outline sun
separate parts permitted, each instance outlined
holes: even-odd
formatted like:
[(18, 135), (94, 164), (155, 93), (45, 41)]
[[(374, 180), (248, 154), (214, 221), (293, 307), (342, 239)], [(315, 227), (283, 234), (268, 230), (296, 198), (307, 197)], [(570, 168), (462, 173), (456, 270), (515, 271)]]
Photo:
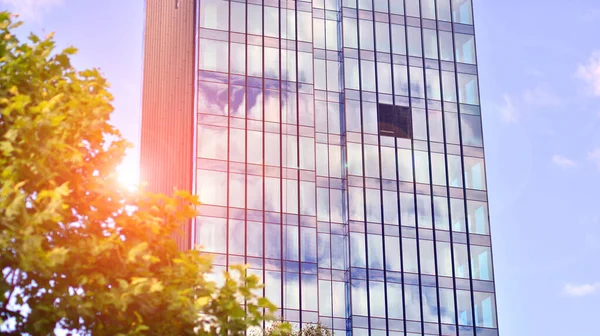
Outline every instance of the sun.
[(139, 166), (129, 160), (125, 160), (122, 164), (117, 167), (118, 179), (119, 183), (120, 183), (126, 188), (130, 191), (137, 191), (139, 184)]

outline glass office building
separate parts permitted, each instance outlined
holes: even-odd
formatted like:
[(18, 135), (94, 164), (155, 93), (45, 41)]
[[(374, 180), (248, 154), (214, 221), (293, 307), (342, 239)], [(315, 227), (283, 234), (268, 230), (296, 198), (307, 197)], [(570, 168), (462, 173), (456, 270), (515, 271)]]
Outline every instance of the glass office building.
[[(168, 99), (190, 92), (189, 103), (183, 105), (185, 139), (191, 146), (184, 163), (168, 159), (154, 161), (158, 165), (177, 165), (192, 171), (186, 183), (201, 199), (200, 213), (185, 239), (215, 254), (218, 269), (226, 269), (229, 265), (245, 263), (265, 282), (264, 295), (280, 307), (285, 320), (301, 324), (320, 321), (339, 335), (450, 335), (489, 336), (498, 335), (474, 32), (471, 0), (199, 0), (182, 0), (170, 5), (174, 11), (189, 8), (193, 33), (185, 52), (193, 54), (188, 90), (171, 90)], [(145, 78), (142, 147), (142, 164), (150, 165), (143, 155), (150, 130), (143, 130), (151, 92)], [(153, 44), (147, 22), (146, 53)], [(146, 58), (145, 76), (154, 70)], [(150, 22), (152, 6), (148, 0), (147, 17)], [(152, 183), (158, 173), (145, 175)], [(168, 115), (160, 122), (170, 123)]]

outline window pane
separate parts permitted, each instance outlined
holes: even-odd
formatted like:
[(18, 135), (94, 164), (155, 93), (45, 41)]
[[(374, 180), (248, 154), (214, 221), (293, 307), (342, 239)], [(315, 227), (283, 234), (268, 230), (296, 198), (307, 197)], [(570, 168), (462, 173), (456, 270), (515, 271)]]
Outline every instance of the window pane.
[(481, 118), (478, 116), (462, 114), (461, 119), (462, 133), (463, 145), (472, 146), (483, 147), (483, 136), (482, 131)]
[(453, 18), (455, 22), (465, 24), (473, 24), (472, 15), (472, 9), (471, 0), (452, 0)]
[[(325, 49), (325, 24), (323, 19), (318, 18), (314, 18), (313, 23), (314, 47), (317, 48), (321, 49)], [(344, 33), (346, 33), (346, 29), (345, 28)]]
[[(392, 24), (392, 48), (394, 53), (397, 54), (406, 55), (406, 45), (405, 26), (402, 25)], [(392, 1), (393, 4), (397, 1)]]
[(455, 76), (454, 72), (452, 72), (442, 71), (442, 83), (443, 89), (444, 101), (455, 102), (456, 102), (457, 97), (456, 96), (456, 87)]
[(415, 151), (414, 155), (415, 159), (416, 182), (419, 183), (429, 184), (429, 159), (427, 153), (419, 151)]
[(379, 62), (377, 64), (377, 68), (378, 92), (383, 93), (392, 94), (392, 80), (391, 67), (389, 63)]
[(330, 50), (341, 50), (340, 40), (341, 36), (341, 31), (338, 30), (341, 28), (337, 21), (330, 20), (326, 20), (326, 48)]
[(471, 297), (471, 293), (467, 291), (457, 290), (456, 293), (457, 298), (458, 310), (459, 325), (471, 326), (473, 325), (472, 316)]
[(467, 245), (461, 244), (457, 244), (453, 244), (454, 250), (454, 256), (455, 276), (459, 278), (469, 278), (469, 263), (468, 256)]
[(443, 21), (451, 21), (450, 4), (450, 0), (437, 0), (437, 8), (438, 20)]
[[(421, 29), (416, 27), (407, 26), (408, 40), (408, 46), (409, 56), (422, 57), (422, 52)], [(419, 0), (412, 0), (417, 1)]]
[(399, 179), (402, 181), (407, 181), (411, 182), (413, 180), (412, 151), (405, 149), (397, 149), (398, 157), (398, 169)]
[(368, 315), (368, 307), (367, 305), (368, 301), (367, 290), (365, 281), (352, 281), (352, 315), (361, 315), (365, 316)]
[(365, 238), (364, 234), (352, 232), (350, 234), (350, 238), (351, 248), (350, 246), (351, 254), (351, 266), (356, 267), (366, 267), (365, 248)]
[(431, 166), (432, 170), (433, 184), (438, 185), (446, 185), (446, 178), (445, 159), (445, 155), (440, 153), (431, 153)]
[[(355, 19), (345, 17), (343, 18), (344, 36), (344, 46), (351, 48), (358, 48), (357, 25), (357, 20)], [(316, 42), (316, 37), (315, 40)]]
[(198, 125), (198, 156), (200, 157), (212, 159), (227, 160), (227, 146), (228, 140), (227, 133), (227, 129), (228, 128), (202, 125)]
[(452, 46), (453, 41), (452, 40), (452, 33), (450, 32), (442, 31), (438, 31), (439, 35), (439, 39), (440, 51), (441, 59), (447, 61), (453, 61), (454, 59), (454, 50)]
[(419, 0), (405, 0), (406, 4), (406, 15), (416, 17), (420, 17), (420, 11), (419, 6), (420, 8)]
[(227, 175), (225, 172), (221, 172), (204, 170), (197, 170), (197, 194), (201, 203), (211, 205), (227, 206), (227, 190), (223, 186), (227, 186)]
[(378, 235), (369, 234), (367, 235), (368, 241), (368, 253), (369, 263), (368, 267), (375, 269), (383, 269), (383, 253), (382, 236)]
[(436, 245), (437, 249), (437, 259), (439, 275), (441, 276), (452, 277), (452, 257), (450, 247), (450, 243), (442, 242), (437, 241)]
[(453, 187), (461, 188), (463, 186), (462, 177), (462, 167), (461, 160), (460, 156), (452, 155), (447, 155), (448, 163), (449, 185)]
[(454, 291), (451, 289), (441, 288), (439, 289), (440, 303), (440, 315), (442, 323), (451, 324), (455, 324), (455, 314), (454, 295)]
[(394, 74), (394, 89), (396, 95), (409, 96), (409, 85), (408, 80), (407, 67), (403, 65), (393, 64)]
[(209, 217), (197, 217), (197, 235), (196, 240), (198, 244), (202, 246), (202, 250), (205, 251), (215, 253), (226, 253), (226, 239), (227, 235), (226, 230), (226, 219)]
[(483, 202), (473, 201), (467, 201), (468, 214), (469, 228), (469, 233), (482, 234), (489, 234), (488, 209), (487, 203)]
[(229, 18), (229, 2), (221, 0), (203, 0), (200, 4), (200, 26), (204, 28), (216, 29), (221, 30), (228, 30)]
[(374, 5), (375, 3), (374, 9), (375, 11), (380, 12), (387, 13), (388, 11), (388, 0), (374, 0)]
[(390, 52), (390, 47), (389, 28), (389, 24), (381, 22), (375, 22), (376, 32), (376, 43), (377, 51), (382, 52)]
[(234, 2), (230, 2), (231, 10), (231, 31), (241, 33), (245, 33), (246, 29), (246, 5), (243, 3)]
[(371, 189), (366, 189), (366, 203), (367, 217), (367, 221), (377, 223), (381, 223), (381, 208), (380, 195), (379, 190)]
[(361, 78), (362, 90), (371, 91), (376, 91), (375, 78), (375, 65), (373, 61), (361, 60)]
[(394, 1), (389, 1), (390, 3), (390, 12), (393, 14), (403, 15), (404, 13), (404, 0), (392, 0)]
[(436, 275), (435, 264), (435, 257), (434, 252), (433, 241), (425, 240), (420, 240), (419, 245), (420, 253), (421, 269), (421, 273), (423, 274)]
[(451, 217), (452, 223), (451, 223), (453, 231), (461, 232), (465, 232), (466, 228), (465, 221), (466, 219), (464, 209), (464, 199), (459, 199), (451, 198)]
[(406, 319), (414, 321), (421, 321), (421, 316), (420, 312), (421, 310), (419, 286), (406, 285), (404, 290), (405, 294), (405, 305)]
[(317, 261), (317, 254), (316, 245), (317, 241), (316, 236), (316, 230), (313, 228), (301, 227), (301, 261), (305, 262), (316, 263)]
[(370, 315), (373, 317), (380, 317), (384, 318), (386, 314), (385, 303), (386, 302), (385, 297), (384, 282), (369, 281), (369, 287)]
[(495, 295), (492, 293), (474, 292), (475, 310), (476, 326), (479, 327), (493, 328), (497, 328)]
[(415, 213), (414, 196), (413, 194), (401, 193), (400, 196), (401, 218), (401, 226), (410, 226), (414, 227), (416, 222), (415, 217)]
[(428, 99), (437, 100), (441, 100), (440, 81), (439, 71), (434, 69), (426, 69), (427, 97)]
[(402, 254), (403, 258), (404, 272), (413, 273), (418, 273), (417, 245), (417, 243), (415, 239), (406, 238), (402, 238)]
[(472, 104), (476, 105), (479, 104), (479, 95), (477, 79), (477, 75), (473, 75), (458, 73), (459, 97), (459, 102), (466, 104)]
[(228, 62), (222, 60), (228, 60), (228, 42), (205, 39), (200, 38), (200, 57), (199, 65), (200, 69), (205, 70), (228, 72)]
[(455, 36), (456, 50), (455, 48), (457, 62), (473, 64), (477, 63), (476, 62), (475, 51), (474, 36), (470, 35), (460, 34), (456, 33)]
[(436, 229), (449, 230), (449, 217), (448, 200), (446, 197), (434, 196), (434, 207), (435, 225)]
[(388, 311), (388, 318), (403, 319), (403, 300), (402, 285), (400, 284), (388, 282), (387, 287)]
[(464, 157), (465, 170), (464, 172), (466, 187), (470, 189), (482, 190), (486, 190), (485, 175), (485, 170), (484, 163), (483, 159), (468, 157)]
[(373, 41), (373, 22), (366, 20), (359, 20), (360, 48), (366, 50), (374, 50)]
[(393, 271), (401, 271), (400, 249), (399, 238), (397, 237), (386, 236), (385, 240), (386, 270)]
[[(432, 59), (438, 59), (438, 51), (437, 44), (438, 46), (436, 31), (429, 29), (423, 29), (423, 40), (425, 57)], [(429, 1), (425, 0), (423, 1)]]
[(298, 19), (298, 40), (306, 42), (312, 42), (312, 16), (310, 12), (297, 11)]
[(422, 289), (423, 314), (423, 322), (436, 323), (438, 322), (438, 312), (437, 295), (437, 291), (435, 287), (427, 287), (423, 286)]
[[(272, 37), (279, 37), (278, 25), (273, 23), (279, 22), (279, 10), (276, 8), (267, 6), (263, 6), (265, 23), (264, 26), (264, 35)], [(286, 25), (285, 24), (285, 20), (282, 19), (282, 30), (285, 34)], [(282, 15), (286, 16), (285, 15), (285, 10), (282, 10)]]
[(423, 73), (423, 69), (416, 67), (410, 67), (410, 90), (411, 97), (416, 97), (425, 98), (425, 91)]
[(248, 17), (253, 19), (248, 21), (248, 34), (262, 35), (262, 15), (263, 7), (259, 5), (248, 4), (247, 7), (248, 13)]
[(490, 247), (471, 245), (471, 264), (473, 275), (473, 279), (490, 281), (493, 280), (493, 275), (491, 255), (491, 251)]
[(431, 201), (430, 196), (426, 195), (417, 195), (417, 199), (418, 221), (418, 226), (421, 228), (432, 228), (432, 218)]

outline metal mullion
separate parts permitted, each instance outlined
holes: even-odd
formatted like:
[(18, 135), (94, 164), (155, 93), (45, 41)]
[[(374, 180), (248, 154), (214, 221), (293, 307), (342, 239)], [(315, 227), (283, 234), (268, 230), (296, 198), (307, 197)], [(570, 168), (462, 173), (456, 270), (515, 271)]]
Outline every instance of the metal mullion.
[[(346, 304), (345, 310), (346, 332), (352, 332), (352, 311), (347, 309), (352, 305), (352, 294), (351, 259), (351, 248), (349, 223), (350, 219), (349, 213), (349, 209), (346, 209), (347, 223), (345, 223), (345, 232), (344, 236), (348, 248), (344, 255), (346, 266), (344, 273), (348, 274), (348, 281), (344, 281), (345, 296)], [(344, 189), (342, 186), (342, 200), (346, 199), (346, 208), (348, 208), (349, 202), (348, 169), (347, 164), (342, 164), (349, 159), (347, 154), (348, 146), (347, 136), (345, 138), (345, 151), (343, 151), (340, 145), (340, 152), (342, 156), (341, 167), (344, 172), (346, 181), (345, 186), (345, 198), (344, 195)], [(345, 86), (345, 70), (344, 55), (343, 51), (344, 47), (343, 43), (344, 39), (343, 12), (344, 8), (341, 0), (339, 0), (339, 14), (341, 17), (341, 32), (342, 64), (344, 64), (344, 70), (342, 75), (344, 84), (344, 116), (345, 114), (346, 107)], [(329, 184), (331, 168), (328, 163), (328, 186), (331, 185)], [(331, 280), (332, 294), (332, 300), (333, 298), (333, 280)], [(331, 236), (331, 213), (330, 215), (330, 238)], [(362, 128), (362, 112), (361, 114), (361, 130)], [(327, 148), (329, 154), (329, 138)], [(326, 29), (326, 21), (324, 24), (324, 29)], [(331, 205), (331, 193), (329, 201)], [(350, 329), (348, 329), (349, 324), (348, 321), (350, 322)], [(327, 49), (325, 40), (325, 50)], [(332, 319), (333, 317), (333, 308), (332, 310)], [(341, 181), (345, 178), (342, 176)], [(323, 13), (325, 13), (325, 9), (323, 9)], [(358, 32), (358, 25), (357, 27), (357, 34)]]
[[(263, 95), (262, 104), (262, 175), (262, 216), (263, 214), (262, 223), (262, 266), (263, 284), (266, 284), (266, 212), (266, 142), (265, 100), (266, 92), (264, 70), (265, 66), (264, 49), (264, 14), (263, 16), (262, 24), (263, 26), (263, 46), (262, 69), (263, 67), (262, 86)], [(262, 287), (263, 296), (266, 296), (266, 286)], [(266, 322), (262, 321), (263, 327), (266, 327)], [(248, 20), (248, 16), (246, 13), (246, 23)], [(264, 12), (264, 6), (263, 8), (263, 14)]]
[[(329, 235), (329, 260), (330, 264), (329, 269), (330, 277), (329, 282), (331, 290), (330, 291), (331, 307), (332, 313), (331, 311), (332, 326), (333, 324), (333, 281), (331, 277), (333, 267), (332, 266), (333, 255), (332, 250), (332, 232), (331, 228), (332, 224), (331, 217), (331, 190), (329, 181), (331, 169), (329, 162), (329, 140), (326, 144), (327, 166), (327, 181), (328, 199), (327, 199)], [(315, 38), (314, 29), (314, 22), (312, 12), (312, 4), (311, 6), (311, 18), (312, 54), (313, 73), (312, 74), (313, 78), (312, 82), (313, 92), (312, 96), (313, 116), (313, 126), (315, 137), (315, 150), (313, 156), (315, 160), (315, 182), (318, 178), (316, 165), (317, 163), (317, 152), (316, 145), (317, 147), (316, 134), (317, 134), (315, 125), (316, 121), (316, 107), (315, 100), (316, 102), (314, 83), (315, 85), (314, 66), (314, 42)], [(317, 292), (320, 293), (319, 285), (319, 281), (318, 248), (319, 231), (318, 228), (318, 205), (317, 208), (317, 288), (318, 286)], [(315, 198), (318, 204), (318, 190), (317, 183), (315, 183), (315, 190), (316, 196)], [(320, 295), (318, 297), (318, 313), (320, 313)], [(324, 29), (325, 31), (325, 24)]]
[[(496, 323), (496, 329), (499, 330), (499, 324), (497, 316), (496, 284), (493, 265), (494, 265), (493, 259), (493, 249), (491, 237), (491, 229), (489, 209), (489, 202), (487, 180), (487, 174), (485, 179), (486, 189), (486, 205), (488, 208), (488, 235), (490, 238), (490, 260), (492, 268), (493, 283), (494, 293), (494, 303)], [(484, 134), (483, 129), (483, 115), (481, 112), (481, 92), (479, 84), (479, 77), (477, 45), (477, 41), (475, 31), (475, 24), (474, 5), (471, 1), (471, 12), (473, 28), (474, 34), (473, 33), (474, 38), (473, 40), (475, 52), (475, 65), (477, 70), (478, 97), (480, 104), (480, 119), (482, 130), (482, 135)], [(484, 158), (484, 172), (486, 171), (485, 150), (485, 143), (483, 135), (482, 137), (482, 150)], [(450, 7), (451, 11), (451, 19), (452, 17), (452, 7)], [(454, 39), (454, 33), (453, 36)], [(459, 121), (460, 124), (460, 118)]]
[[(389, 331), (387, 289), (387, 277), (385, 245), (385, 218), (383, 205), (382, 170), (381, 139), (381, 134), (378, 134), (378, 147), (379, 179), (379, 185), (381, 220), (381, 224), (382, 232), (381, 236), (383, 261), (384, 287), (384, 297), (386, 333), (389, 333)], [(376, 34), (375, 7), (374, 0), (371, 0), (372, 8), (371, 12), (373, 20), (372, 22), (373, 30), (373, 36), (372, 34), (374, 49), (375, 90), (376, 100), (376, 107), (377, 119), (379, 116), (379, 97), (377, 57), (377, 43)], [(391, 58), (391, 42), (390, 45), (390, 62)], [(391, 26), (391, 21), (387, 24)], [(391, 62), (390, 64), (390, 71), (391, 69)], [(368, 251), (368, 244), (366, 248)]]
[[(454, 25), (453, 4), (450, 0), (450, 7), (452, 23), (452, 38), (454, 66), (455, 81), (457, 96), (457, 113), (461, 159), (463, 187), (463, 205), (465, 216), (465, 227), (467, 246), (467, 260), (469, 271), (470, 292), (472, 317), (472, 324), (473, 336), (477, 335), (473, 284), (473, 275), (471, 261), (470, 240), (467, 200), (467, 192), (465, 175), (464, 152), (463, 148), (462, 131), (460, 92), (460, 87), (458, 81), (458, 74), (456, 54), (456, 44), (454, 30)], [(458, 297), (456, 297), (456, 301), (458, 302)], [(459, 322), (457, 319), (457, 325)]]
[[(411, 143), (413, 179), (413, 193), (414, 197), (413, 201), (415, 214), (415, 227), (417, 250), (417, 265), (418, 271), (419, 293), (421, 325), (421, 333), (424, 333), (424, 327), (422, 291), (421, 270), (420, 245), (419, 234), (418, 208), (416, 186), (417, 182), (416, 177), (416, 166), (414, 142), (414, 133), (411, 139)], [(407, 46), (407, 73), (409, 97), (409, 107), (411, 114), (411, 122), (413, 109), (412, 106), (412, 93), (410, 69), (410, 55), (408, 33), (408, 25), (405, 19), (405, 39)], [(406, 1), (403, 3), (404, 7), (405, 18), (406, 18)], [(403, 282), (404, 280), (404, 273), (403, 275)], [(423, 55), (423, 49), (422, 51), (422, 57)]]
[[(430, 200), (430, 207), (432, 219), (433, 247), (433, 255), (436, 274), (435, 273), (436, 292), (438, 327), (440, 334), (442, 333), (440, 311), (441, 313), (440, 302), (439, 277), (437, 254), (437, 242), (436, 231), (434, 198), (433, 185), (433, 164), (431, 150), (431, 140), (429, 122), (430, 122), (429, 115), (429, 107), (427, 91), (427, 79), (425, 63), (425, 49), (423, 28), (423, 21), (422, 2), (419, 0), (419, 11), (421, 15), (420, 21), (422, 58), (424, 82), (425, 109), (427, 136), (427, 142), (429, 166), (430, 194), (429, 196)], [(434, 0), (434, 12), (436, 24), (436, 41), (437, 39), (437, 8)], [(435, 46), (438, 51), (438, 67), (439, 65), (439, 47)], [(441, 82), (441, 74), (440, 76), (440, 84)]]
[[(298, 285), (299, 291), (298, 290), (299, 300), (299, 319), (300, 327), (302, 327), (302, 278), (303, 280), (302, 271), (302, 229), (301, 220), (302, 216), (301, 211), (301, 178), (300, 169), (300, 128), (299, 123), (300, 121), (299, 108), (298, 59), (298, 19), (296, 3), (294, 1), (294, 15), (295, 23), (294, 27), (295, 47), (295, 71), (296, 79), (295, 83), (296, 89), (295, 95), (296, 99), (296, 146), (297, 151), (296, 155), (297, 163), (297, 172), (296, 172), (298, 180), (297, 200), (298, 212), (298, 241), (299, 263)], [(286, 34), (288, 36), (287, 28), (288, 24), (287, 9), (287, 3), (286, 6)], [(288, 68), (287, 57), (286, 58), (286, 72)], [(286, 57), (289, 50), (287, 50), (287, 42), (286, 42)], [(285, 41), (289, 40), (287, 36)], [(317, 285), (317, 294), (318, 292), (318, 283)], [(316, 188), (316, 182), (315, 184), (315, 190)]]
[[(452, 221), (452, 212), (450, 192), (450, 185), (448, 155), (447, 147), (446, 124), (445, 125), (446, 114), (444, 104), (444, 96), (442, 76), (443, 76), (441, 65), (438, 71), (440, 78), (440, 93), (442, 109), (442, 127), (444, 143), (444, 156), (447, 200), (449, 227), (450, 247), (451, 267), (453, 287), (452, 289), (453, 297), (455, 324), (457, 335), (459, 331), (458, 314), (458, 301), (456, 289), (456, 282), (454, 254), (454, 245)], [(438, 65), (442, 62), (440, 46), (439, 29), (437, 6), (437, 0), (435, 13), (436, 17), (436, 34), (438, 37), (437, 43), (438, 57)], [(440, 335), (442, 331), (441, 314), (441, 308), (439, 294), (439, 287), (438, 290), (438, 303), (440, 311)], [(434, 245), (436, 248), (436, 259), (437, 257), (437, 240)]]
[[(225, 268), (229, 273), (229, 249), (230, 227), (229, 223), (231, 220), (229, 217), (231, 206), (229, 200), (231, 184), (230, 171), (229, 165), (231, 164), (231, 115), (230, 111), (231, 91), (231, 2), (228, 2), (227, 9), (229, 17), (227, 23), (227, 112), (227, 174), (227, 182), (226, 186), (227, 190), (227, 206), (225, 210), (225, 216), (226, 220), (225, 223), (225, 236), (228, 238), (225, 242)], [(246, 261), (246, 257), (248, 246), (247, 241), (244, 245), (244, 262)], [(244, 161), (247, 161), (247, 145), (244, 145)], [(247, 227), (246, 221), (244, 221), (244, 239), (246, 239)], [(244, 202), (246, 202), (247, 197), (244, 197)], [(245, 210), (244, 212), (244, 218), (246, 217)], [(246, 143), (248, 142), (246, 134)], [(244, 203), (245, 207), (247, 208), (246, 203)]]
[[(362, 158), (361, 162), (362, 166), (362, 179), (363, 187), (362, 185), (363, 201), (363, 211), (365, 254), (365, 264), (367, 283), (366, 288), (367, 300), (368, 332), (370, 335), (371, 327), (370, 315), (371, 317), (370, 300), (369, 275), (368, 259), (369, 261), (368, 244), (367, 214), (366, 203), (366, 192), (365, 153), (364, 134), (363, 109), (362, 76), (362, 71), (360, 49), (360, 21), (357, 15), (357, 30), (358, 60), (359, 82), (360, 115), (361, 125), (361, 154)], [(349, 268), (352, 269), (352, 264)], [(351, 278), (351, 284), (352, 282), (352, 275)], [(350, 263), (351, 265), (351, 257), (350, 259)]]
[[(396, 171), (396, 186), (398, 221), (400, 257), (400, 269), (402, 277), (401, 287), (402, 289), (402, 304), (403, 326), (403, 333), (406, 334), (406, 306), (404, 272), (402, 233), (400, 194), (400, 178), (398, 169), (399, 165), (398, 150), (398, 142), (397, 137), (394, 137), (394, 151)], [(394, 73), (393, 42), (391, 12), (391, 1), (395, 0), (388, 0), (388, 23), (389, 21), (388, 29), (390, 45), (390, 65), (392, 89), (392, 100), (393, 106), (396, 106), (396, 93)], [(389, 332), (389, 319), (385, 322), (388, 326), (388, 334)], [(406, 24), (405, 26), (405, 36), (406, 34)], [(386, 297), (387, 295), (387, 287), (386, 289)], [(410, 80), (409, 82), (409, 89), (410, 87)], [(405, 38), (405, 44), (407, 43)], [(408, 55), (404, 56), (408, 58)], [(407, 70), (408, 72), (408, 65)]]
[[(191, 191), (192, 195), (197, 195), (196, 184), (197, 186), (197, 169), (198, 153), (197, 149), (198, 115), (198, 84), (199, 78), (198, 74), (199, 70), (199, 19), (198, 21), (199, 16), (200, 6), (198, 2), (194, 2), (194, 13), (195, 13), (193, 22), (194, 26), (194, 63), (193, 86), (193, 104), (192, 109), (193, 116), (192, 151), (192, 176), (191, 180), (192, 182)], [(196, 241), (196, 232), (197, 218), (195, 215), (191, 220), (190, 225), (189, 236), (190, 249), (195, 249)], [(147, 6), (147, 2), (144, 2), (144, 6)]]
[[(283, 133), (284, 129), (283, 124), (283, 112), (282, 96), (281, 73), (281, 48), (282, 44), (281, 39), (281, 19), (279, 16), (278, 21), (278, 41), (279, 45), (278, 56), (279, 61), (277, 70), (279, 73), (278, 80), (279, 84), (278, 88), (279, 94), (279, 115), (280, 155), (280, 233), (280, 266), (281, 288), (280, 292), (281, 298), (281, 310), (282, 318), (285, 318), (285, 310), (284, 306), (285, 295), (285, 291), (284, 248), (284, 231), (285, 227), (284, 218), (284, 209), (283, 196), (284, 190), (283, 185), (284, 185), (283, 162)], [(264, 0), (262, 1), (263, 17), (262, 23), (263, 27), (263, 41), (264, 39), (264, 28), (265, 24), (264, 7)], [(281, 16), (281, 4), (282, 0), (278, 0), (278, 12)], [(263, 79), (265, 74), (263, 69)], [(263, 44), (263, 51), (264, 49), (264, 42)], [(264, 61), (264, 54), (263, 56), (263, 63)]]

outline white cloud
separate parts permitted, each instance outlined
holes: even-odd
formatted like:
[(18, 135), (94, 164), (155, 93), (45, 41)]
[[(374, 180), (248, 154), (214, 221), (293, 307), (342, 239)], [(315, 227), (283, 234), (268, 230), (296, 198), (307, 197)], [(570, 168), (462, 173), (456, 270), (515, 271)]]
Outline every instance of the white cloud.
[(552, 162), (556, 165), (562, 168), (568, 168), (577, 166), (576, 162), (568, 158), (561, 155), (555, 154), (552, 158)]
[(582, 79), (590, 85), (592, 93), (596, 96), (600, 96), (600, 50), (597, 50), (591, 55), (586, 64), (581, 64), (578, 66), (576, 74), (578, 78)]
[(65, 1), (63, 0), (0, 0), (0, 3), (8, 5), (13, 12), (20, 15), (20, 18), (24, 20), (39, 20), (44, 12), (46, 12), (53, 7), (60, 5)]
[(523, 92), (522, 97), (523, 103), (533, 108), (551, 108), (560, 106), (562, 103), (561, 99), (548, 88), (544, 85), (539, 85), (533, 88), (527, 89)]
[(533, 112), (544, 109), (549, 109), (559, 107), (565, 102), (545, 84), (539, 84), (535, 86), (524, 90), (519, 95), (514, 95), (504, 94), (502, 97), (502, 103), (496, 107), (505, 122), (511, 123), (516, 122), (527, 113)]
[(563, 289), (563, 293), (568, 296), (576, 297), (580, 297), (592, 295), (600, 292), (600, 281), (595, 283), (577, 285), (573, 284), (566, 284)]
[(591, 161), (596, 164), (596, 165), (600, 170), (600, 148), (596, 148), (588, 153), (588, 160)]
[(514, 105), (513, 100), (511, 96), (507, 94), (503, 94), (503, 104), (497, 108), (499, 109), (499, 110), (503, 120), (510, 123), (512, 122), (516, 122), (518, 118), (518, 112)]

